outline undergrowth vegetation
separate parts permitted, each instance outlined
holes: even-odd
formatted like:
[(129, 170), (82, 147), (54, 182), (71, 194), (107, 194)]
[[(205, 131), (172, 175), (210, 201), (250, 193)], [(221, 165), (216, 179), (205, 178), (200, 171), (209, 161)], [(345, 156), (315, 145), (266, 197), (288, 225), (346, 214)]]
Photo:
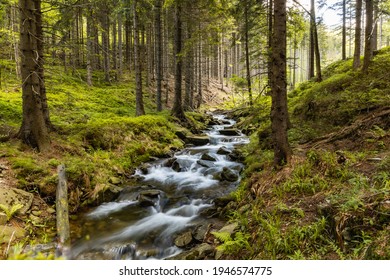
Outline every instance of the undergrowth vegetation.
[[(383, 49), (376, 55), (371, 66), (369, 75), (365, 76), (359, 71), (352, 70), (352, 60), (335, 62), (324, 70), (324, 82), (319, 83), (311, 81), (302, 84), (294, 91), (289, 94), (291, 128), (289, 132), (289, 138), (294, 154), (291, 163), (281, 170), (273, 170), (272, 165), (273, 156), (269, 122), (270, 97), (261, 97), (259, 103), (249, 110), (237, 110), (236, 115), (241, 119), (240, 126), (251, 133), (251, 143), (245, 148), (246, 166), (241, 185), (234, 194), (238, 206), (230, 211), (230, 219), (240, 225), (239, 238), (223, 239), (225, 246), (220, 247), (225, 253), (227, 258), (264, 259), (390, 259), (390, 154), (389, 150), (390, 144), (390, 100), (389, 81), (383, 77), (390, 69), (390, 49)], [(242, 242), (243, 235), (247, 238)], [(251, 207), (244, 207), (250, 203)]]
[(21, 91), (19, 83), (12, 74), (14, 65), (2, 69), (10, 74), (1, 76), (3, 80), (0, 95), (0, 134), (7, 136), (6, 141), (0, 142), (1, 150), (0, 157), (6, 158), (15, 172), (19, 187), (30, 191), (39, 193), (46, 201), (53, 202), (57, 183), (56, 167), (62, 163), (66, 166), (67, 178), (69, 182), (71, 211), (74, 212), (83, 204), (99, 202), (102, 194), (120, 181), (127, 178), (137, 166), (153, 157), (159, 157), (169, 154), (173, 150), (182, 147), (183, 143), (175, 135), (176, 125), (167, 112), (152, 114), (154, 103), (146, 94), (144, 98), (146, 109), (150, 114), (135, 118), (135, 102), (134, 85), (132, 77), (125, 77), (121, 82), (109, 84), (104, 83), (100, 73), (95, 74), (95, 85), (89, 88), (83, 80), (85, 73), (77, 72), (72, 75), (64, 73), (61, 67), (49, 67), (46, 72), (47, 77), (46, 84), (51, 119), (55, 130), (51, 132), (52, 148), (51, 152), (45, 155), (36, 153), (12, 138), (12, 134), (16, 133), (21, 122)]

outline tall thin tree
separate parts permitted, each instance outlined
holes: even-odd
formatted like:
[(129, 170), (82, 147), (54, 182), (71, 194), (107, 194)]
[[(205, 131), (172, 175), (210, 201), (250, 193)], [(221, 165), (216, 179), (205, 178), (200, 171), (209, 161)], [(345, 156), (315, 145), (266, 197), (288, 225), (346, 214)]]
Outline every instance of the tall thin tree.
[(282, 166), (286, 164), (290, 161), (291, 151), (289, 146), (287, 134), (288, 124), (287, 96), (286, 65), (286, 4), (286, 0), (274, 0), (274, 23), (272, 43), (271, 78), (272, 105), (271, 108), (271, 123), (274, 152), (274, 166)]
[(136, 116), (140, 116), (145, 114), (144, 106), (143, 101), (142, 76), (142, 68), (140, 55), (139, 34), (139, 24), (138, 13), (137, 8), (138, 0), (134, 0), (133, 3), (133, 17), (134, 39), (134, 52), (135, 68), (136, 90)]

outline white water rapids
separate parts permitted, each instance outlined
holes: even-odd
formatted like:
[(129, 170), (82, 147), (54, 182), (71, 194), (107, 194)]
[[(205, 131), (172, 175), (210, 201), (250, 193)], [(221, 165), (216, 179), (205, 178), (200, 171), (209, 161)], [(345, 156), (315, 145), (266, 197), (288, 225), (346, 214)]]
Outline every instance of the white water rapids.
[[(121, 193), (116, 201), (105, 203), (93, 209), (82, 218), (82, 237), (73, 244), (71, 250), (71, 259), (163, 259), (176, 255), (182, 251), (174, 245), (174, 238), (185, 230), (205, 221), (206, 218), (201, 216), (202, 211), (211, 207), (215, 198), (227, 194), (236, 188), (239, 182), (239, 173), (243, 166), (239, 163), (232, 161), (228, 154), (222, 154), (218, 152), (222, 147), (225, 151), (232, 152), (237, 145), (245, 144), (249, 142), (248, 138), (244, 135), (230, 136), (221, 135), (219, 131), (232, 126), (236, 123), (222, 115), (213, 116), (220, 124), (212, 126), (204, 132), (210, 139), (210, 144), (202, 146), (188, 147), (173, 156), (178, 168), (167, 165), (167, 160), (159, 160), (151, 164), (146, 173), (138, 169), (135, 175), (139, 180), (139, 185), (128, 187), (126, 192)], [(224, 180), (219, 176), (227, 168), (233, 175), (237, 176), (237, 180)], [(202, 156), (206, 154), (212, 157), (212, 161), (206, 160), (201, 163)], [(145, 204), (141, 204), (139, 197), (143, 195), (147, 197)]]

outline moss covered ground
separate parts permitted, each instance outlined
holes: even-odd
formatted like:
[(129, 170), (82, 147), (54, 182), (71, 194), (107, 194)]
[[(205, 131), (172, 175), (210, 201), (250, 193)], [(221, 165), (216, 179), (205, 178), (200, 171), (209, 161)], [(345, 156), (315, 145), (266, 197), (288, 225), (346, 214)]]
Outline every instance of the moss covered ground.
[(292, 161), (282, 170), (275, 170), (272, 165), (273, 156), (269, 122), (270, 98), (265, 96), (251, 109), (238, 109), (235, 113), (241, 120), (240, 124), (243, 129), (251, 133), (251, 144), (244, 149), (246, 156), (246, 169), (241, 186), (235, 193), (236, 206), (227, 210), (231, 220), (239, 223), (240, 229), (235, 238), (220, 248), (224, 249), (225, 258), (264, 259), (390, 259), (390, 82), (388, 75), (390, 68), (390, 49), (383, 49), (375, 56), (367, 76), (363, 75), (360, 70), (352, 70), (352, 60), (336, 62), (325, 69), (323, 82), (308, 81), (302, 84), (295, 90), (289, 93), (289, 103), (291, 127), (289, 131), (289, 139), (293, 152)]

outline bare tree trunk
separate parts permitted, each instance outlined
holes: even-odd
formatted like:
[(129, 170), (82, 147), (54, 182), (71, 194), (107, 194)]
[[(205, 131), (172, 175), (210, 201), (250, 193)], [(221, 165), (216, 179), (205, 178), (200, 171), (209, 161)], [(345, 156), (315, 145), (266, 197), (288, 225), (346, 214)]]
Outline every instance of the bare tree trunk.
[(315, 72), (314, 68), (315, 64), (315, 45), (314, 30), (316, 25), (315, 18), (315, 4), (314, 0), (311, 0), (310, 17), (310, 38), (309, 57), (309, 61), (308, 78), (309, 80), (315, 76)]
[(92, 86), (93, 85), (92, 80), (93, 64), (92, 66), (93, 54), (93, 42), (91, 37), (92, 35), (92, 15), (92, 8), (91, 10), (87, 11), (87, 66), (87, 82), (88, 86)]
[(162, 111), (162, 93), (163, 67), (163, 52), (162, 47), (163, 43), (162, 36), (161, 15), (162, 9), (162, 1), (160, 0), (155, 0), (155, 25), (156, 47), (156, 62), (155, 66), (156, 70), (156, 99), (157, 111)]
[(368, 73), (369, 66), (373, 55), (372, 46), (372, 42), (373, 22), (373, 1), (375, 0), (366, 0), (366, 20), (365, 37), (365, 41), (364, 58), (362, 71), (366, 74)]
[(175, 64), (175, 85), (174, 104), (172, 110), (172, 115), (176, 117), (180, 120), (185, 121), (186, 119), (183, 108), (182, 103), (182, 65), (183, 63), (181, 55), (182, 49), (182, 22), (181, 18), (182, 8), (180, 3), (175, 3), (175, 40), (174, 44)]
[(118, 79), (122, 79), (121, 78), (123, 74), (123, 28), (122, 15), (120, 14), (118, 14), (118, 66), (117, 73)]
[(134, 52), (135, 68), (136, 90), (136, 116), (140, 116), (145, 114), (144, 106), (143, 101), (142, 78), (142, 68), (140, 56), (139, 35), (139, 28), (138, 15), (137, 8), (138, 0), (134, 0), (133, 5), (133, 15), (134, 37)]
[(37, 24), (40, 20), (37, 20), (37, 11), (40, 11), (40, 0), (19, 0), (20, 14), (20, 37), (21, 59), (21, 68), (23, 107), (23, 118), (21, 127), (18, 136), (25, 143), (32, 147), (37, 149), (41, 152), (47, 152), (50, 148), (50, 140), (42, 107), (42, 103), (40, 85), (41, 87), (40, 76), (41, 71), (39, 68), (44, 66), (40, 63), (37, 63), (37, 55), (39, 62), (38, 41), (39, 36), (37, 29)]
[(42, 17), (41, 4), (41, 0), (35, 0), (36, 12), (36, 17), (37, 47), (37, 51), (38, 57), (37, 62), (39, 65), (39, 71), (40, 93), (42, 105), (42, 111), (44, 116), (46, 127), (50, 130), (53, 126), (50, 119), (49, 107), (48, 107), (45, 81), (44, 68), (44, 38), (42, 26)]
[(354, 55), (353, 68), (357, 70), (360, 66), (361, 62), (360, 63), (361, 49), (361, 37), (362, 29), (361, 25), (362, 17), (362, 1), (364, 0), (356, 0), (356, 14), (355, 33), (355, 44)]
[(245, 22), (245, 33), (244, 31), (245, 39), (245, 54), (246, 68), (246, 72), (247, 88), (249, 96), (249, 102), (250, 106), (253, 106), (252, 89), (251, 77), (250, 66), (249, 43), (249, 20), (248, 16), (249, 4), (247, 0), (245, 2), (244, 12)]
[(288, 121), (287, 98), (286, 67), (286, 0), (274, 0), (274, 28), (272, 50), (272, 68), (271, 83), (272, 97), (271, 120), (272, 134), (274, 150), (274, 166), (282, 166), (286, 164), (290, 161), (291, 153), (287, 137)]
[(342, 5), (342, 60), (346, 60), (346, 4), (347, 0), (343, 0)]

